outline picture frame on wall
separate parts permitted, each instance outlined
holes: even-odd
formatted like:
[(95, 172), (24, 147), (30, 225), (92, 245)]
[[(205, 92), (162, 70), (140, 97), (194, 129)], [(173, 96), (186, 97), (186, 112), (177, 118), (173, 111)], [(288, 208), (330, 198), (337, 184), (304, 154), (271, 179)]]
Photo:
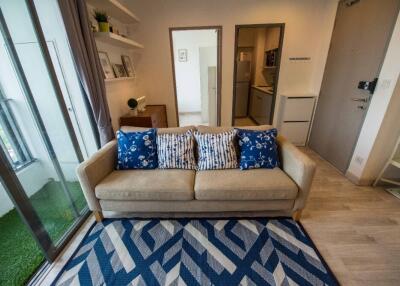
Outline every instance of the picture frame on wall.
[(133, 65), (131, 60), (129, 56), (125, 55), (121, 55), (122, 61), (124, 67), (128, 77), (135, 77), (136, 75), (136, 73)]
[(117, 78), (126, 77), (127, 77), (127, 74), (125, 69), (123, 65), (121, 64), (113, 64), (112, 66), (114, 70), (114, 72)]
[(187, 49), (178, 49), (178, 61), (181, 62), (187, 62)]
[(101, 65), (103, 70), (104, 76), (107, 79), (111, 79), (115, 78), (115, 75), (110, 61), (107, 53), (99, 51), (100, 52), (98, 52)]

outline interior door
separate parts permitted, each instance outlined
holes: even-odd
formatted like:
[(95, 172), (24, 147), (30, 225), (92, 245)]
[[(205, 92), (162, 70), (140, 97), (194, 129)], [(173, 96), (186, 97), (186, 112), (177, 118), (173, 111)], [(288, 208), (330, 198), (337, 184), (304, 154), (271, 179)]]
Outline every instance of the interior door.
[(374, 0), (362, 0), (358, 1), (339, 1), (337, 14), (323, 80), (309, 143), (310, 148), (314, 150), (344, 173), (348, 166), (372, 95), (368, 92), (357, 88), (359, 81), (370, 81), (378, 76), (380, 69), (398, 12), (400, 0), (392, 0), (378, 1)]

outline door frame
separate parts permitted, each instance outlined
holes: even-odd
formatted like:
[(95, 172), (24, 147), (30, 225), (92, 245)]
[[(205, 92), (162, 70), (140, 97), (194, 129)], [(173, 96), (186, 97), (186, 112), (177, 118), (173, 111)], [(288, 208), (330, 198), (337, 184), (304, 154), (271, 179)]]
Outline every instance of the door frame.
[[(280, 38), (279, 42), (277, 63), (276, 80), (276, 84), (274, 85), (272, 103), (271, 102), (272, 107), (270, 117), (270, 121), (272, 125), (273, 121), (277, 94), (277, 88), (279, 80), (279, 76), (281, 63), (284, 34), (285, 27), (285, 23), (269, 23), (265, 24), (245, 24), (235, 25), (235, 31), (234, 52), (233, 86), (232, 107), (231, 120), (231, 125), (234, 126), (235, 117), (236, 89), (235, 87), (236, 81), (237, 65), (236, 56), (238, 48), (238, 44), (239, 28), (268, 28), (279, 27), (281, 28), (280, 33)], [(251, 83), (250, 86), (251, 89)], [(249, 110), (249, 104), (248, 107)]]
[(171, 60), (173, 79), (174, 94), (175, 106), (175, 115), (178, 128), (180, 125), (179, 118), (178, 103), (176, 83), (175, 70), (174, 56), (173, 41), (172, 35), (173, 31), (198, 30), (211, 30), (213, 29), (217, 31), (217, 96), (216, 94), (217, 100), (217, 126), (221, 126), (221, 93), (222, 71), (222, 25), (216, 26), (199, 26), (177, 27), (169, 27), (169, 38), (170, 46)]

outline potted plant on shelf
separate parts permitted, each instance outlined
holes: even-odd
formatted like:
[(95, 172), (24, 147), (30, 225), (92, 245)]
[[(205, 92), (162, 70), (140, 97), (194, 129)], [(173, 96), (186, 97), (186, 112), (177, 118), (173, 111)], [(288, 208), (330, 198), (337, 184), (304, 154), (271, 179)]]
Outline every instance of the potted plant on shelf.
[(98, 11), (94, 11), (94, 15), (93, 15), (95, 19), (98, 23), (100, 33), (101, 32), (109, 32), (110, 30), (109, 22), (108, 21), (108, 17), (106, 12)]
[(138, 103), (136, 99), (132, 98), (130, 98), (127, 103), (129, 107), (131, 110), (131, 112), (130, 112), (132, 116), (137, 116), (138, 112), (137, 109)]

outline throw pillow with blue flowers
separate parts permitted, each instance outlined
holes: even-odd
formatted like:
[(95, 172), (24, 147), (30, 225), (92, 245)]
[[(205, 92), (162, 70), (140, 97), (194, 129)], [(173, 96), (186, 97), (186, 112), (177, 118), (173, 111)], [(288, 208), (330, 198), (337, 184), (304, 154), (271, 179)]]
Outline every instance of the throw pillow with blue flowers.
[(157, 168), (158, 164), (157, 152), (156, 137), (156, 129), (149, 129), (148, 131), (138, 132), (129, 132), (117, 131), (118, 153), (117, 170), (138, 169), (153, 169)]
[(240, 153), (240, 169), (243, 170), (259, 168), (265, 168), (272, 169), (279, 166), (278, 153), (276, 141), (277, 133), (277, 129), (273, 128), (265, 131), (258, 131), (241, 129), (237, 129), (238, 142)]

